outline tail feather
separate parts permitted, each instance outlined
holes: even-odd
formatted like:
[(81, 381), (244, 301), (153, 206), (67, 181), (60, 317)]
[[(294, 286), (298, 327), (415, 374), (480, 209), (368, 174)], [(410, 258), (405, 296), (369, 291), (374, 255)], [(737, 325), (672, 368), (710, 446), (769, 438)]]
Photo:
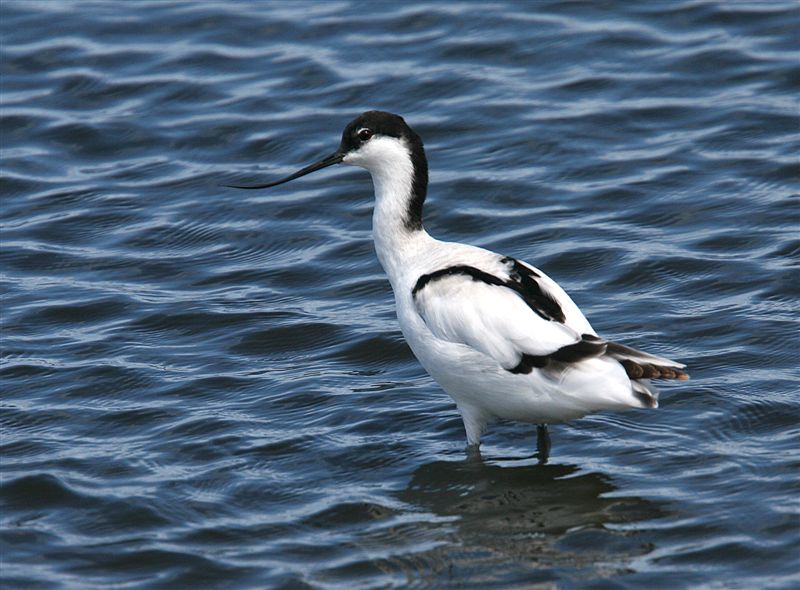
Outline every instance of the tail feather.
[(635, 380), (631, 381), (633, 394), (637, 397), (644, 407), (653, 408), (658, 408), (658, 391), (648, 380)]
[(684, 371), (685, 365), (668, 359), (647, 353), (613, 342), (607, 342), (606, 355), (619, 361), (631, 379), (668, 379), (687, 380), (690, 376)]

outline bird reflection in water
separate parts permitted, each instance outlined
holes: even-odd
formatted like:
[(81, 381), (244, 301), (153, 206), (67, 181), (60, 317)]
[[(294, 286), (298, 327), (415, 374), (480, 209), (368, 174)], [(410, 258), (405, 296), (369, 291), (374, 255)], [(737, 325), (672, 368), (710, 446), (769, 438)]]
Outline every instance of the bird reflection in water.
[[(403, 567), (411, 577), (458, 578), (474, 581), (480, 571), (485, 583), (537, 582), (589, 575), (607, 577), (631, 574), (633, 560), (652, 551), (653, 547), (645, 527), (633, 525), (664, 516), (665, 511), (651, 500), (621, 494), (608, 475), (584, 472), (574, 465), (537, 465), (534, 459), (484, 462), (473, 457), (463, 461), (436, 461), (422, 466), (415, 471), (407, 488), (398, 495), (400, 500), (435, 515), (437, 524), (431, 524), (432, 532), (448, 531), (441, 545), (415, 556), (413, 564), (404, 558)], [(451, 527), (442, 527), (441, 518), (452, 519)]]

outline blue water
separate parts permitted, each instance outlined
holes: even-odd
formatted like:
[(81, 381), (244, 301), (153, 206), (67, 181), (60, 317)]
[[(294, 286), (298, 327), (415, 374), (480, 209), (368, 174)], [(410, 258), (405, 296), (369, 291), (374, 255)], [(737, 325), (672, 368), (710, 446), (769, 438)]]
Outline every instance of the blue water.
[[(795, 1), (397, 3), (317, 2), (62, 2), (4, 1), (0, 7), (2, 140), (2, 449), (0, 580), (4, 588), (800, 588), (800, 402), (797, 355), (800, 282), (800, 5)], [(553, 427), (550, 464), (537, 466), (535, 430), (524, 424), (497, 424), (484, 439), (482, 463), (466, 456), (464, 430), (453, 403), (417, 364), (398, 331), (390, 288), (373, 254), (370, 232), (372, 189), (368, 173), (352, 168), (333, 168), (269, 191), (234, 191), (220, 184), (272, 180), (335, 150), (344, 124), (372, 107), (400, 113), (425, 139), (432, 174), (425, 225), (434, 236), (488, 247), (538, 265), (567, 289), (602, 335), (688, 363), (692, 381), (663, 386), (660, 410), (598, 415)]]

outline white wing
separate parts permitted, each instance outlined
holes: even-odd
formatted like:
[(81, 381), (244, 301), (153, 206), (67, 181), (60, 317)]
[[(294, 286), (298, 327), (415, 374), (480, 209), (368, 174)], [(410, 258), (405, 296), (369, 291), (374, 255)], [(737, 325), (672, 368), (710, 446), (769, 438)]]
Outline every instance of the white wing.
[[(513, 289), (502, 285), (476, 280), (467, 274), (454, 273), (431, 280), (415, 293), (414, 300), (418, 311), (433, 334), (440, 339), (469, 346), (495, 359), (503, 368), (510, 369), (518, 365), (523, 355), (547, 356), (564, 347), (580, 342), (584, 323), (591, 330), (583, 315), (578, 312), (582, 321), (576, 329), (562, 322), (549, 320), (542, 317)], [(547, 293), (560, 305), (564, 307), (564, 301), (556, 298), (564, 292), (559, 289), (559, 294), (548, 288)], [(567, 297), (570, 306), (578, 309)]]

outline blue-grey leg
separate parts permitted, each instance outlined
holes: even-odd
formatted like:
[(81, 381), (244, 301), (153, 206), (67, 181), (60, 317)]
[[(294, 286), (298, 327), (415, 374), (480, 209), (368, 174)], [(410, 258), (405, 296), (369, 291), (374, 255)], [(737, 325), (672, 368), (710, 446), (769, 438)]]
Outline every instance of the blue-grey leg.
[(537, 452), (539, 464), (546, 464), (549, 458), (551, 443), (549, 432), (546, 424), (537, 425)]

